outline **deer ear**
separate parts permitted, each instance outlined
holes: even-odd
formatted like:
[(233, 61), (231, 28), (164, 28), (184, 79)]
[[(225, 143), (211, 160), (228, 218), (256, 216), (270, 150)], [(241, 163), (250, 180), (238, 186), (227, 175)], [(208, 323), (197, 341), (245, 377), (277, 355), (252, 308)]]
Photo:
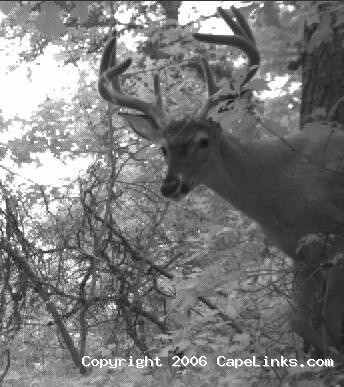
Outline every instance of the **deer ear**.
[(153, 143), (158, 141), (161, 137), (161, 130), (156, 124), (153, 119), (147, 116), (138, 114), (124, 113), (120, 113), (121, 117), (122, 115), (128, 123), (135, 132), (137, 134), (141, 137)]

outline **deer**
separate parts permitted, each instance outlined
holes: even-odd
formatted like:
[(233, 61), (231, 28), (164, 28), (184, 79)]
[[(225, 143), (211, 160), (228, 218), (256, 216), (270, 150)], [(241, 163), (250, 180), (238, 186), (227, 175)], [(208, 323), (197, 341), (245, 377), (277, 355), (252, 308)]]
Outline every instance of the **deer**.
[[(294, 292), (295, 309), (291, 319), (292, 329), (320, 353), (330, 347), (342, 352), (342, 325), (344, 321), (344, 271), (339, 259), (336, 265), (330, 260), (344, 250), (344, 131), (336, 126), (321, 123), (306, 126), (298, 132), (289, 136), (252, 140), (243, 140), (230, 133), (230, 128), (222, 128), (219, 123), (208, 117), (208, 113), (226, 98), (219, 90), (210, 66), (206, 58), (200, 57), (203, 76), (207, 87), (208, 97), (201, 109), (190, 116), (179, 118), (169, 117), (164, 108), (159, 75), (155, 73), (153, 81), (153, 101), (146, 101), (123, 92), (120, 85), (119, 76), (127, 70), (132, 62), (131, 57), (117, 64), (115, 50), (116, 39), (113, 35), (105, 45), (100, 63), (98, 90), (101, 97), (111, 104), (131, 110), (120, 113), (137, 135), (152, 143), (160, 145), (168, 168), (160, 190), (164, 197), (174, 200), (181, 200), (198, 185), (204, 185), (258, 223), (279, 249), (293, 259), (295, 271), (293, 288)], [(260, 55), (250, 26), (239, 10), (232, 6), (231, 11), (218, 7), (218, 13), (232, 30), (233, 35), (218, 35), (194, 33), (193, 37), (198, 41), (238, 48), (248, 57), (246, 75), (235, 98), (243, 98), (247, 90), (247, 83), (255, 76), (260, 64)], [(308, 235), (334, 236), (330, 256), (321, 251), (313, 261), (305, 258), (305, 248), (299, 249), (300, 241)], [(314, 293), (319, 287), (320, 282), (325, 288), (321, 314), (322, 324), (320, 331), (313, 325), (311, 309), (314, 301)]]

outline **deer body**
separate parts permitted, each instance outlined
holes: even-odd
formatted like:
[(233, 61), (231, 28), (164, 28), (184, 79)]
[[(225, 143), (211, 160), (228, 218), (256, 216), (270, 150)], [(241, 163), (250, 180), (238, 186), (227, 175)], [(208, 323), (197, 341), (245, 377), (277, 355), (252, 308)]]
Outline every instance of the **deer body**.
[(259, 223), (280, 248), (291, 257), (295, 258), (297, 242), (307, 233), (344, 233), (344, 130), (333, 131), (324, 126), (316, 130), (305, 130), (294, 136), (286, 137), (284, 141), (277, 139), (262, 141), (242, 142), (229, 134), (222, 134), (219, 139), (218, 152), (213, 151), (214, 156), (209, 162), (209, 174), (203, 170), (204, 184)]
[[(100, 67), (98, 86), (100, 95), (108, 102), (144, 113), (125, 113), (124, 117), (135, 132), (147, 140), (161, 145), (169, 169), (161, 189), (163, 196), (179, 200), (199, 184), (204, 184), (259, 223), (281, 249), (294, 259), (296, 275), (294, 281), (294, 298), (297, 308), (294, 317), (294, 329), (306, 340), (320, 351), (330, 345), (342, 350), (341, 338), (344, 317), (344, 268), (334, 265), (324, 274), (319, 264), (331, 259), (336, 252), (344, 250), (344, 172), (344, 131), (320, 123), (307, 126), (300, 133), (284, 138), (244, 142), (224, 131), (219, 124), (208, 119), (207, 112), (226, 96), (220, 94), (207, 61), (201, 58), (204, 79), (207, 83), (209, 98), (197, 117), (171, 120), (167, 117), (163, 108), (158, 74), (154, 78), (154, 102), (147, 102), (122, 92), (118, 78), (131, 64), (130, 58), (116, 65), (115, 40), (112, 36), (104, 49)], [(252, 78), (258, 68), (260, 57), (252, 32), (247, 22), (235, 7), (231, 7), (232, 14), (219, 7), (218, 12), (234, 32), (233, 36), (221, 35), (193, 34), (200, 41), (237, 47), (245, 52), (249, 60), (247, 75), (242, 84), (241, 88)], [(326, 236), (333, 233), (336, 237), (335, 247), (331, 256), (322, 256), (322, 251), (309, 263), (298, 254), (299, 241), (307, 234), (321, 233)], [(323, 303), (322, 324), (324, 328), (322, 335), (314, 329), (308, 304), (315, 304), (314, 293), (320, 289), (319, 283), (327, 286)], [(245, 89), (241, 89), (236, 98), (245, 95)]]
[[(344, 267), (340, 265), (331, 267), (324, 272), (320, 265), (332, 259), (335, 253), (344, 252), (344, 130), (331, 128), (326, 125), (313, 125), (298, 133), (289, 137), (245, 142), (221, 130), (218, 124), (193, 121), (176, 123), (166, 128), (162, 142), (168, 169), (162, 189), (164, 195), (178, 200), (199, 184), (203, 184), (217, 193), (227, 201), (258, 222), (279, 248), (295, 260), (295, 275), (293, 287), (295, 309), (291, 319), (293, 329), (304, 338), (305, 342), (315, 347), (319, 356), (323, 355), (325, 349), (329, 346), (342, 350), (342, 325), (344, 318)], [(308, 234), (336, 235), (336, 241), (331, 255), (325, 247), (319, 247), (312, 257), (306, 258), (297, 252), (300, 240)], [(322, 334), (315, 330), (312, 323), (313, 317), (319, 318), (318, 296), (326, 286), (325, 297), (320, 318), (323, 326)], [(176, 130), (175, 125), (183, 131)]]

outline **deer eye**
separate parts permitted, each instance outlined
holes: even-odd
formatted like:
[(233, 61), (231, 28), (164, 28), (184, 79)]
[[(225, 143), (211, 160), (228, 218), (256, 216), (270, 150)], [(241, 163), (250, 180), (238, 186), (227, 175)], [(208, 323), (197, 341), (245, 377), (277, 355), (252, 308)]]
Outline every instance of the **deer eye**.
[(160, 149), (163, 156), (165, 157), (167, 154), (167, 149), (166, 148), (162, 146)]
[(200, 139), (199, 143), (199, 147), (204, 148), (208, 147), (209, 145), (209, 139), (207, 138), (202, 138), (204, 139)]

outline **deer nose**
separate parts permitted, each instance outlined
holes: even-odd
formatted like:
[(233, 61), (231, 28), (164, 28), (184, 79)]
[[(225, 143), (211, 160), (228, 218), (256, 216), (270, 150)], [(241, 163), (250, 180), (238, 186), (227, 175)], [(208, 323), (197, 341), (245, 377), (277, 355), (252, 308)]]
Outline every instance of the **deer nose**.
[(180, 192), (181, 182), (178, 180), (177, 179), (173, 180), (165, 181), (161, 188), (161, 192), (163, 196), (168, 197), (174, 196), (178, 194)]

